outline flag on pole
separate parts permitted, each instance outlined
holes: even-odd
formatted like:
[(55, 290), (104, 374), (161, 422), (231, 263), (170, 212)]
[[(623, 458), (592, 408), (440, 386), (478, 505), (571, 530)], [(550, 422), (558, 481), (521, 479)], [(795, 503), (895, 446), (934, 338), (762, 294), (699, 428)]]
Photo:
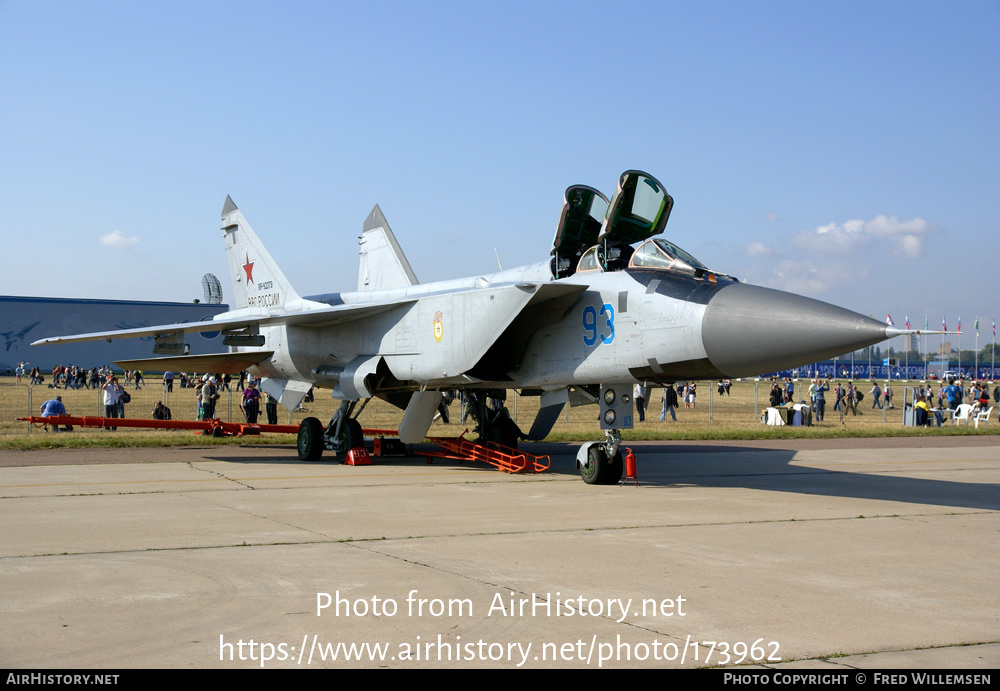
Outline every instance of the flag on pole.
[(994, 339), (996, 336), (996, 325), (995, 320), (994, 318), (992, 324), (993, 335)]
[(958, 319), (957, 330), (960, 335), (962, 329), (961, 324), (961, 319), (960, 315)]
[(942, 320), (942, 331), (947, 331), (947, 329), (945, 317), (943, 317)]
[(927, 316), (925, 314), (925, 324), (924, 328), (925, 330), (929, 330), (929, 321)]
[(907, 330), (909, 330), (911, 329), (911, 325), (907, 314), (905, 317), (905, 325)]
[(894, 324), (891, 318), (891, 315), (887, 314), (886, 324), (890, 326), (894, 326)]
[(979, 335), (979, 323), (978, 316), (975, 320), (974, 327), (976, 335), (977, 339)]

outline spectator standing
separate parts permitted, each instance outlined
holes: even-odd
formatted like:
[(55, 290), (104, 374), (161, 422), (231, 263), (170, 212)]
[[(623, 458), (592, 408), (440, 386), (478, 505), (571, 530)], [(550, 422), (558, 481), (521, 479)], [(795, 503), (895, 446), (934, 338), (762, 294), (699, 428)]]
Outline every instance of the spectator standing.
[[(105, 418), (118, 418), (119, 391), (116, 378), (110, 375), (102, 388), (104, 392), (104, 396)], [(117, 427), (105, 427), (106, 430), (115, 431)]]
[(944, 394), (947, 399), (949, 409), (955, 410), (961, 404), (962, 396), (962, 391), (961, 387), (956, 385), (954, 380), (950, 380), (949, 385), (944, 388)]
[(274, 425), (278, 423), (277, 400), (269, 394), (265, 392), (265, 405), (268, 423)]
[(777, 382), (772, 382), (769, 394), (769, 401), (770, 407), (775, 408), (781, 406), (783, 403), (784, 394), (781, 388)]
[(659, 420), (664, 422), (666, 415), (669, 411), (672, 421), (677, 422), (675, 411), (678, 405), (678, 399), (676, 390), (671, 384), (664, 387), (662, 402), (662, 408)]
[(877, 383), (872, 382), (873, 385), (870, 393), (873, 397), (872, 409), (878, 408), (881, 409), (882, 405), (880, 397), (881, 395), (881, 390)]
[(829, 391), (829, 380), (824, 381), (820, 381), (815, 388), (813, 401), (817, 422), (823, 422), (825, 415), (825, 392)]
[(644, 416), (647, 392), (646, 386), (638, 382), (634, 387), (633, 396), (638, 413), (640, 422), (644, 421)]
[(248, 423), (252, 424), (256, 424), (259, 413), (260, 403), (260, 394), (256, 387), (256, 383), (251, 383), (245, 387), (243, 394), (243, 402), (242, 407)]
[(126, 417), (125, 412), (125, 405), (131, 402), (131, 397), (122, 384), (118, 384), (118, 417), (123, 419)]
[(202, 405), (202, 419), (215, 419), (215, 409), (216, 403), (220, 396), (217, 389), (215, 376), (211, 376), (203, 385), (201, 389), (200, 398)]
[(857, 407), (856, 391), (853, 382), (849, 382), (843, 399), (844, 413), (850, 412), (856, 416), (859, 414)]

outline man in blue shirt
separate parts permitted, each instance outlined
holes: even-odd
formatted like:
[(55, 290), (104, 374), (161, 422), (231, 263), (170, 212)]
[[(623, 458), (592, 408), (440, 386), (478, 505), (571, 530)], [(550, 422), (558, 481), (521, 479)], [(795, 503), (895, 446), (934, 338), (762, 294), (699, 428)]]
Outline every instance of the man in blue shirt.
[[(45, 402), (40, 406), (41, 415), (43, 418), (57, 416), (64, 416), (68, 414), (60, 396)], [(53, 431), (58, 432), (59, 430), (58, 425), (52, 425)], [(48, 424), (43, 424), (43, 428), (47, 433), (48, 429)]]
[(961, 388), (955, 385), (955, 380), (951, 379), (948, 387), (945, 387), (944, 391), (948, 401), (948, 407), (954, 411), (961, 402)]

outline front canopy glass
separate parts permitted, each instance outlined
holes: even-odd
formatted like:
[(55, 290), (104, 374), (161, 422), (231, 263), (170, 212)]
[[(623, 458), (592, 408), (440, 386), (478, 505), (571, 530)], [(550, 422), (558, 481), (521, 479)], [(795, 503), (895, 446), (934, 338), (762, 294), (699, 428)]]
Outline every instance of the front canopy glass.
[(630, 267), (664, 269), (693, 275), (700, 272), (707, 272), (708, 268), (692, 255), (667, 240), (661, 238), (651, 239), (640, 245), (633, 255), (630, 263)]

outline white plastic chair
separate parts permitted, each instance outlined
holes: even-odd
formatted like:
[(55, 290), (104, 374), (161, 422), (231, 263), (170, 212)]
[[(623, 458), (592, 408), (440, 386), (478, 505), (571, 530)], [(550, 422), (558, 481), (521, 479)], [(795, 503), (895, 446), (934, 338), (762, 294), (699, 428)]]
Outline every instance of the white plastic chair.
[(967, 427), (973, 405), (963, 403), (963, 404), (958, 405), (952, 417), (952, 423), (953, 425), (958, 421), (963, 421)]
[(989, 418), (993, 410), (993, 405), (986, 410), (978, 412), (975, 416), (974, 420), (974, 424), (977, 429), (979, 424), (982, 421), (985, 427), (988, 425)]

